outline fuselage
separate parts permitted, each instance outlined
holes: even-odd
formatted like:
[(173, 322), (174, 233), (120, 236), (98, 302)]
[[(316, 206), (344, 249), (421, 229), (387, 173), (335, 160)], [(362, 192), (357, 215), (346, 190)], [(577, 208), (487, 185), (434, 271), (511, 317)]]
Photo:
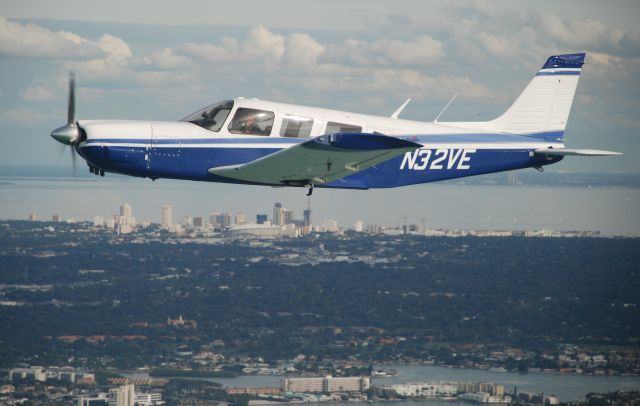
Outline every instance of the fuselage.
[(528, 167), (538, 167), (559, 161), (562, 157), (537, 156), (532, 151), (543, 148), (563, 148), (562, 136), (551, 132), (536, 132), (515, 135), (483, 129), (476, 123), (429, 123), (272, 102), (254, 99), (236, 98), (211, 105), (179, 121), (82, 120), (77, 123), (86, 136), (75, 148), (91, 167), (104, 171), (154, 179), (163, 178), (204, 181), (242, 183), (210, 174), (209, 168), (247, 163), (320, 135), (341, 132), (384, 134), (409, 140), (421, 144), (420, 148), (344, 178), (321, 186), (328, 187), (365, 189), (394, 187)]

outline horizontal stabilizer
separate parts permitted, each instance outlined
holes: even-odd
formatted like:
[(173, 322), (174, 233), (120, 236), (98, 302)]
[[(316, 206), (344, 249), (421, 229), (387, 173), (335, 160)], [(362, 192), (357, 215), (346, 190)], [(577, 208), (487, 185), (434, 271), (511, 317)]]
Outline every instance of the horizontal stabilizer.
[(216, 167), (207, 170), (210, 174), (236, 180), (260, 184), (273, 185), (304, 186), (328, 183), (360, 171), (420, 147), (420, 144), (394, 137), (374, 134), (348, 133), (336, 133), (316, 137), (297, 145), (282, 150), (245, 164)]
[(610, 151), (599, 150), (583, 149), (551, 148), (545, 148), (541, 149), (536, 149), (534, 152), (539, 155), (567, 156), (605, 156), (622, 155), (622, 153)]

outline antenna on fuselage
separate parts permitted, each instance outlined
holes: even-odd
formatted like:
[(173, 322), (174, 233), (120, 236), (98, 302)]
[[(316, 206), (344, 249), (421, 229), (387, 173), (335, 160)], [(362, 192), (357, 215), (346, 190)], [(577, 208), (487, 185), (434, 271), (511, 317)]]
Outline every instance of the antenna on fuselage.
[(392, 119), (396, 119), (398, 118), (400, 113), (401, 113), (411, 100), (411, 98), (409, 98), (390, 116)]
[(455, 93), (453, 96), (433, 121), (433, 123), (437, 123), (439, 119), (452, 103), (455, 99), (457, 97), (458, 93)]

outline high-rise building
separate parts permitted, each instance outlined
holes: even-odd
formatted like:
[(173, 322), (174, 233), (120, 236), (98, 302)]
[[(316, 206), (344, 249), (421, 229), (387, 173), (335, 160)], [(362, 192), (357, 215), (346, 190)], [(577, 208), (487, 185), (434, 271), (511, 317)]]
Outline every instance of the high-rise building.
[(219, 228), (226, 228), (230, 226), (231, 224), (231, 215), (228, 213), (221, 213), (216, 216), (216, 224), (217, 222)]
[(217, 212), (211, 212), (209, 216), (209, 223), (215, 228), (216, 228), (220, 226), (217, 224), (217, 216), (221, 213)]
[(132, 208), (130, 204), (126, 203), (125, 204), (120, 206), (120, 216), (128, 217), (132, 217)]
[(323, 231), (328, 232), (334, 232), (338, 231), (338, 224), (336, 220), (328, 220), (323, 223)]
[(288, 209), (282, 209), (281, 214), (282, 212), (282, 225), (285, 225), (293, 223), (293, 211)]
[(235, 220), (235, 224), (238, 225), (242, 225), (247, 223), (246, 218), (246, 216), (241, 212), (240, 212), (236, 215)]
[(194, 217), (193, 219), (193, 223), (194, 227), (202, 227), (203, 225), (203, 218), (201, 217)]
[(105, 222), (104, 223), (104, 218), (101, 216), (94, 216), (93, 223), (94, 226), (97, 227), (103, 227)]
[(256, 217), (256, 223), (259, 224), (264, 224), (267, 220), (268, 222), (268, 216), (265, 214), (257, 214)]
[(363, 222), (360, 220), (358, 220), (355, 222), (354, 229), (356, 232), (362, 232), (364, 228)]
[(55, 222), (60, 222), (61, 220), (61, 216), (57, 214), (54, 214), (52, 217), (52, 221)]
[(311, 198), (309, 197), (307, 201), (307, 207), (303, 212), (303, 226), (306, 227), (310, 227), (311, 225)]
[(37, 219), (37, 215), (35, 213), (31, 213), (30, 215), (29, 213), (29, 220), (32, 221), (36, 221)]
[(283, 210), (282, 205), (280, 202), (278, 202), (274, 204), (272, 221), (274, 225), (283, 225), (282, 210)]
[(134, 385), (124, 385), (110, 390), (109, 403), (110, 406), (134, 406), (135, 400), (135, 392)]
[(172, 222), (172, 206), (170, 205), (164, 205), (162, 208), (162, 226), (166, 226), (167, 227), (171, 226)]

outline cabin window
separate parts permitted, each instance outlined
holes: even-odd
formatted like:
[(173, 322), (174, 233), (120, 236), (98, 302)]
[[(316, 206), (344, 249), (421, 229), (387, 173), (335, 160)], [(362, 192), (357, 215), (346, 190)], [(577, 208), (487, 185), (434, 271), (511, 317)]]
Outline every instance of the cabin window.
[(234, 134), (240, 134), (264, 136), (269, 136), (273, 127), (274, 119), (274, 112), (248, 108), (238, 108), (228, 127), (229, 131)]
[(195, 124), (211, 131), (218, 132), (222, 127), (233, 107), (234, 103), (232, 100), (227, 100), (206, 107), (180, 120)]
[(283, 137), (302, 138), (306, 138), (310, 136), (312, 130), (313, 124), (313, 118), (304, 117), (291, 115), (287, 115), (283, 118), (280, 130), (280, 136)]
[(325, 134), (344, 132), (342, 133), (358, 133), (362, 132), (362, 127), (353, 125), (335, 122), (328, 122), (327, 124)]

